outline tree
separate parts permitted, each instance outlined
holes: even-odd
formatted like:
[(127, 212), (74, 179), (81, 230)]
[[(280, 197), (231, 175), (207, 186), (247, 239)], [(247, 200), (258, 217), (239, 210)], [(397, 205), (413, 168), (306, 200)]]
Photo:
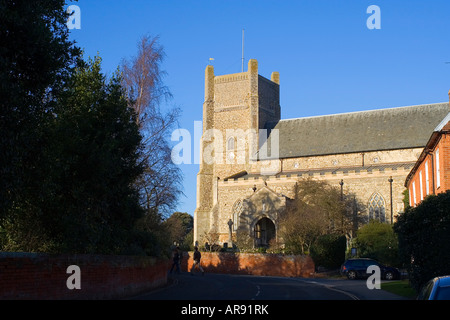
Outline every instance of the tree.
[(48, 234), (42, 218), (43, 214), (42, 207), (43, 201), (50, 194), (51, 186), (46, 178), (49, 166), (47, 152), (51, 139), (48, 129), (53, 117), (54, 110), (64, 89), (67, 81), (80, 54), (80, 50), (72, 42), (68, 41), (67, 16), (63, 0), (48, 0), (27, 2), (23, 1), (0, 0), (1, 25), (0, 30), (0, 110), (0, 149), (2, 153), (0, 160), (0, 230), (3, 230), (3, 243), (7, 242), (15, 248), (30, 251), (43, 244), (48, 240)]
[(220, 238), (220, 234), (218, 232), (214, 231), (209, 231), (211, 232), (204, 232), (201, 236), (201, 238), (200, 243), (204, 243), (204, 249), (207, 251), (216, 251), (220, 250), (221, 246), (219, 245), (218, 244)]
[(361, 227), (357, 232), (355, 244), (358, 249), (358, 255), (362, 257), (372, 258), (379, 261), (384, 264), (397, 266), (399, 262), (398, 257), (398, 238), (393, 230), (393, 226), (376, 220), (371, 220), (369, 223)]
[(66, 22), (68, 16), (64, 9), (64, 0), (22, 1), (0, 0), (0, 15), (1, 19), (0, 36), (0, 98), (0, 149), (2, 153), (0, 160), (0, 221), (7, 216), (32, 211), (34, 199), (39, 197), (43, 187), (41, 173), (34, 168), (40, 167), (45, 160), (42, 151), (48, 139), (45, 135), (44, 128), (76, 60), (81, 52), (72, 42), (68, 41), (68, 33)]
[(409, 269), (409, 278), (412, 285), (418, 291), (427, 281), (436, 276), (450, 274), (450, 200), (450, 192), (448, 189), (446, 192), (428, 196), (416, 207), (408, 207), (403, 214), (399, 216), (397, 221), (394, 225), (394, 231), (398, 234), (399, 244), (399, 250), (402, 261)]
[(312, 244), (322, 235), (336, 233), (336, 234), (345, 235), (353, 230), (356, 218), (353, 209), (353, 200), (345, 198), (341, 199), (340, 190), (332, 186), (326, 182), (310, 179), (304, 179), (298, 181), (294, 189), (295, 196), (285, 215), (281, 220), (281, 235), (286, 247), (286, 251), (303, 254), (308, 253)]
[(165, 56), (163, 47), (159, 43), (159, 38), (146, 35), (139, 40), (137, 55), (130, 60), (123, 59), (121, 67), (122, 75), (122, 84), (126, 91), (129, 106), (134, 109), (137, 115), (136, 121), (144, 138), (144, 149), (140, 160), (144, 167), (144, 173), (137, 182), (141, 197), (141, 205), (146, 208), (147, 212), (161, 215), (161, 219), (173, 209), (182, 191), (182, 177), (180, 168), (171, 161), (171, 149), (169, 145), (169, 138), (179, 115), (179, 109), (174, 108), (166, 112), (161, 112), (160, 104), (170, 98), (171, 94), (167, 87), (162, 82), (165, 72), (161, 70), (161, 64)]
[[(143, 214), (139, 204), (139, 195), (133, 184), (142, 172), (142, 166), (138, 163), (142, 139), (135, 121), (134, 111), (128, 107), (118, 75), (113, 76), (108, 82), (101, 72), (101, 59), (97, 57), (85, 63), (80, 63), (72, 76), (67, 82), (66, 91), (61, 95), (45, 133), (50, 139), (43, 147), (46, 163), (35, 169), (44, 177), (39, 181), (42, 185), (41, 194), (32, 203), (33, 207), (32, 216), (19, 213), (8, 217), (6, 227), (9, 237), (8, 242), (4, 245), (6, 249), (17, 250), (77, 253), (122, 253), (126, 251), (128, 243), (133, 242), (132, 237), (136, 220)], [(27, 220), (31, 217), (38, 228), (33, 229)]]
[[(165, 114), (160, 113), (158, 104), (162, 96), (157, 97), (156, 92), (166, 92), (157, 76), (165, 74), (157, 69), (144, 70), (147, 66), (159, 67), (160, 58), (149, 62), (141, 60), (142, 75), (153, 74), (154, 82), (140, 82), (141, 95), (136, 99), (123, 89), (123, 79), (118, 73), (108, 80), (101, 72), (101, 61), (98, 57), (87, 62), (82, 61), (80, 49), (68, 40), (67, 17), (63, 0), (22, 1), (0, 0), (0, 13), (2, 24), (0, 28), (0, 107), (0, 148), (2, 152), (0, 159), (0, 250), (93, 253), (118, 253), (153, 254), (161, 252), (161, 214), (175, 204), (181, 189), (180, 170), (170, 163), (170, 150), (166, 138), (177, 115), (175, 111)], [(155, 223), (156, 233), (146, 226), (150, 221)], [(153, 92), (145, 97), (144, 92)], [(147, 215), (143, 217), (143, 206)]]
[[(136, 121), (139, 127), (142, 128), (149, 124), (156, 125), (156, 122), (162, 119), (160, 111), (160, 104), (162, 100), (166, 100), (172, 96), (168, 88), (164, 85), (162, 80), (166, 73), (160, 68), (165, 56), (164, 48), (159, 43), (159, 36), (153, 37), (149, 35), (145, 35), (138, 41), (138, 51), (136, 56), (129, 61), (125, 59), (122, 62), (122, 67), (123, 76), (122, 83), (127, 92), (130, 105), (133, 107), (137, 115)], [(166, 125), (171, 125), (169, 121)], [(162, 129), (165, 129), (163, 124)]]
[[(163, 225), (167, 231), (166, 236), (168, 238), (175, 242), (179, 245), (184, 247), (185, 240), (187, 236), (193, 229), (193, 217), (187, 213), (179, 212), (174, 212), (170, 217), (163, 222)], [(190, 248), (183, 248), (184, 251)]]
[(68, 251), (87, 252), (119, 253), (123, 250), (136, 221), (142, 214), (138, 199), (138, 193), (133, 184), (142, 174), (143, 168), (139, 163), (142, 139), (135, 121), (136, 114), (128, 107), (119, 74), (115, 75), (108, 81), (101, 72), (101, 59), (96, 57), (87, 63), (79, 66), (70, 82), (55, 121), (54, 145), (55, 155), (54, 162), (58, 173), (55, 184), (57, 188), (55, 193), (59, 195), (59, 202), (66, 208), (58, 207), (59, 215), (63, 211), (71, 222), (70, 227), (64, 226), (61, 239), (77, 239), (78, 245), (71, 242), (65, 244)]
[(326, 234), (317, 238), (315, 242), (312, 245), (310, 254), (314, 261), (316, 267), (321, 266), (328, 268), (339, 268), (345, 259), (346, 244), (346, 240), (345, 236), (337, 234)]

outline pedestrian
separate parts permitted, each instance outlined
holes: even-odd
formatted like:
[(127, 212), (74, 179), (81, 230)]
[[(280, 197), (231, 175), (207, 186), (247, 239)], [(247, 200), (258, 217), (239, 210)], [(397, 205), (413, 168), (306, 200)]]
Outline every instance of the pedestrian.
[(193, 265), (190, 272), (191, 272), (191, 275), (193, 275), (194, 268), (197, 266), (200, 270), (202, 273), (202, 275), (204, 275), (204, 271), (202, 267), (201, 266), (200, 259), (201, 261), (201, 254), (197, 247), (194, 248), (193, 261), (194, 259)]
[(177, 246), (178, 251), (179, 255), (179, 262), (178, 262), (180, 273), (182, 272), (181, 269), (182, 271), (183, 255), (183, 251)]
[(173, 262), (170, 270), (170, 274), (171, 274), (175, 266), (176, 270), (176, 273), (179, 274), (180, 274), (180, 256), (178, 247), (174, 249), (172, 253), (172, 258)]

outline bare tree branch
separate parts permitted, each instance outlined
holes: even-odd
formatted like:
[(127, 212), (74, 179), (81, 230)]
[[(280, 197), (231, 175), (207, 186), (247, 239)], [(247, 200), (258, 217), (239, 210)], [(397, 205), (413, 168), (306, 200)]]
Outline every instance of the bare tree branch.
[(179, 196), (182, 192), (182, 177), (181, 170), (171, 161), (171, 149), (169, 145), (169, 138), (173, 129), (176, 125), (181, 111), (175, 107), (163, 113), (160, 107), (163, 102), (167, 102), (172, 96), (169, 90), (163, 83), (163, 78), (167, 73), (160, 68), (165, 56), (164, 48), (160, 45), (158, 36), (145, 35), (139, 41), (137, 47), (137, 55), (129, 60), (123, 60), (121, 68), (122, 72), (122, 84), (126, 91), (129, 107), (134, 109), (137, 116), (136, 120), (142, 134), (145, 147), (140, 160), (145, 167), (144, 176), (136, 183), (141, 191), (141, 204), (150, 212), (158, 212), (163, 215), (169, 213), (169, 210), (174, 208)]

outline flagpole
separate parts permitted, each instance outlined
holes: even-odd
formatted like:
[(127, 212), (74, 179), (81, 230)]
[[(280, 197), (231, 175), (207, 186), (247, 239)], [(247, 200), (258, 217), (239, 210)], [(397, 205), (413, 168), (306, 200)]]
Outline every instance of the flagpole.
[(242, 63), (241, 72), (244, 72), (244, 29), (242, 29)]

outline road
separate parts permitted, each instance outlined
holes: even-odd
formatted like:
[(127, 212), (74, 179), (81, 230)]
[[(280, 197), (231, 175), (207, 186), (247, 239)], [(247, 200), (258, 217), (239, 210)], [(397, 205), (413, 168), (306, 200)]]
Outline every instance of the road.
[(402, 300), (403, 298), (385, 291), (375, 289), (371, 290), (367, 288), (365, 280), (329, 279), (316, 279), (237, 275), (217, 274), (196, 274), (192, 276), (188, 272), (177, 275), (171, 275), (169, 286), (132, 298), (136, 300)]

